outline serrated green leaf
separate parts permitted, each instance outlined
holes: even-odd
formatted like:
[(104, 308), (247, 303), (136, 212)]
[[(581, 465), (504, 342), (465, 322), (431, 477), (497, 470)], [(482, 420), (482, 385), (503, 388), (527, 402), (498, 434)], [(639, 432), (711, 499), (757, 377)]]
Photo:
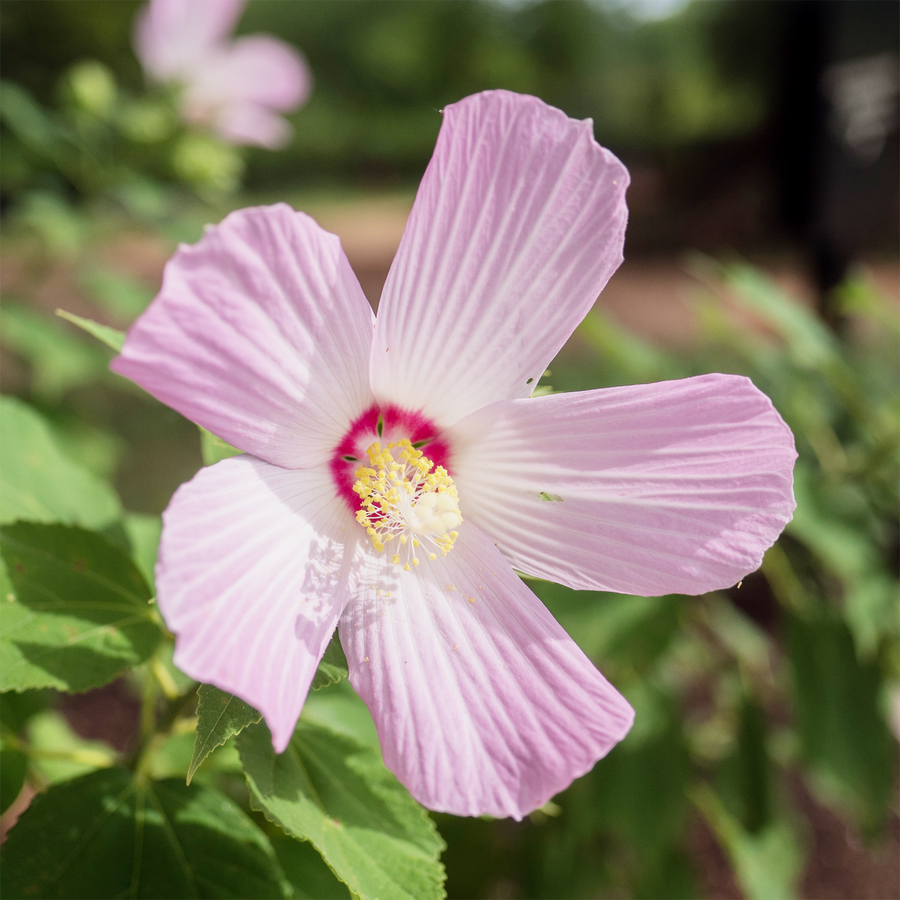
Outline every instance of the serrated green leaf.
[(12, 804), (19, 794), (23, 786), (27, 768), (27, 757), (19, 750), (11, 746), (1, 745), (0, 750), (0, 813), (5, 812)]
[(20, 519), (44, 522), (61, 522), (100, 530), (120, 517), (121, 509), (118, 499), (111, 487), (64, 456), (59, 450), (48, 427), (39, 414), (22, 402), (10, 397), (0, 397), (0, 525)]
[(202, 427), (198, 426), (200, 434), (201, 450), (204, 465), (208, 466), (239, 454), (243, 452), (223, 440)]
[(327, 647), (311, 684), (311, 690), (316, 691), (328, 685), (339, 682), (348, 676), (348, 665), (336, 630)]
[(57, 309), (55, 314), (87, 332), (117, 352), (121, 352), (125, 342), (126, 334), (119, 330), (101, 324), (93, 320), (82, 317), (61, 309)]
[(197, 769), (212, 751), (223, 744), (231, 737), (239, 733), (245, 728), (260, 721), (262, 716), (252, 707), (232, 694), (227, 693), (211, 685), (204, 684), (198, 688), (197, 728), (192, 757), (187, 772), (187, 783), (190, 783)]
[(0, 889), (5, 897), (54, 898), (88, 897), (95, 898), (277, 898), (289, 896), (289, 889), (268, 839), (227, 796), (206, 787), (188, 786), (178, 780), (140, 781), (123, 768), (100, 770), (54, 786), (36, 798), (11, 831), (1, 852)]
[(98, 534), (74, 527), (20, 522), (0, 528), (0, 551), (13, 588), (0, 605), (0, 690), (48, 687), (77, 692), (105, 684), (151, 655), (163, 634), (150, 601), (150, 590), (134, 563), (123, 551)]
[(275, 755), (268, 729), (263, 722), (248, 728), (238, 737), (237, 744), (254, 800), (268, 816), (288, 833), (312, 843), (340, 880), (361, 898), (391, 898), (395, 900), (429, 900), (443, 897), (444, 872), (439, 857), (444, 845), (427, 813), (384, 766), (377, 751), (349, 737), (301, 720), (286, 752)]
[(337, 879), (310, 842), (297, 840), (287, 835), (273, 835), (270, 840), (287, 879), (293, 887), (295, 900), (350, 900), (352, 895), (346, 886)]

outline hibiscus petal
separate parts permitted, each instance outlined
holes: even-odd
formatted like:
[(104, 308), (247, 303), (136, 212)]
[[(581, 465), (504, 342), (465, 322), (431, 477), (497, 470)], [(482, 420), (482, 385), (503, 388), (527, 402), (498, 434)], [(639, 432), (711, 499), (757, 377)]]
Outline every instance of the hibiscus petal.
[(743, 376), (708, 375), (682, 380), (496, 403), (458, 423), (448, 434), (454, 448), (452, 471), (464, 519), (473, 521), (488, 534), (517, 570), (579, 589), (597, 589), (647, 595), (674, 593), (696, 594), (731, 586), (760, 565), (765, 550), (773, 544), (793, 512), (792, 469), (796, 455), (792, 434), (765, 395)]
[(486, 536), (470, 523), (464, 523), (454, 549), (446, 556), (406, 572), (374, 555), (355, 595), (340, 621), (340, 636), (349, 663), (351, 683), (366, 702), (377, 726), (385, 762), (418, 800), (429, 808), (461, 815), (524, 816), (586, 772), (628, 732), (634, 716), (632, 710), (513, 571)]
[(373, 315), (337, 237), (322, 230), (310, 217), (281, 205), (235, 211), (218, 226), (209, 228), (196, 246), (181, 247), (166, 266), (161, 293), (130, 330), (122, 354), (111, 362), (113, 370), (137, 382), (155, 397), (237, 447), (270, 462), (293, 468), (323, 463), (355, 418), (373, 402), (367, 372)]
[(432, 420), (446, 426), (492, 401), (526, 396), (621, 262), (627, 212), (624, 197), (629, 175), (619, 161), (594, 141), (591, 121), (576, 121), (533, 97), (492, 90), (447, 106), (434, 154), (426, 171), (379, 306), (371, 367), (373, 388), (379, 400), (413, 410), (427, 409)]
[(176, 635), (175, 663), (189, 676), (239, 696), (262, 713), (272, 731), (274, 747), (281, 753), (289, 741), (316, 669), (349, 596), (347, 572), (358, 527), (343, 502), (336, 498), (328, 469), (286, 470), (248, 456), (237, 456), (201, 470), (193, 480), (179, 488), (166, 512), (157, 573), (158, 603), (167, 625)]
[(222, 139), (230, 143), (251, 146), (259, 146), (274, 150), (280, 149), (289, 143), (293, 135), (293, 127), (282, 116), (259, 104), (245, 103), (232, 103), (217, 110), (213, 122), (213, 128)]
[(281, 40), (264, 35), (252, 35), (242, 37), (219, 49), (196, 76), (189, 90), (191, 95), (197, 92), (210, 100), (224, 104), (246, 102), (281, 111), (292, 110), (308, 97), (311, 87), (311, 77), (308, 66), (299, 52)]
[(201, 68), (207, 56), (219, 42), (232, 32), (246, 4), (245, 0), (152, 0), (139, 14), (135, 22), (134, 43), (137, 54), (147, 74), (160, 81), (189, 77)]

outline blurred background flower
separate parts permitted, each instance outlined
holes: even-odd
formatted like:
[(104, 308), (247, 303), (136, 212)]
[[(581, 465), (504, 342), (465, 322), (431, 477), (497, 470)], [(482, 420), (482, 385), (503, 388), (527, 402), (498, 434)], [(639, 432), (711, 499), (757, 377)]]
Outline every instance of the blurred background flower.
[(136, 52), (149, 79), (161, 84), (174, 83), (182, 87), (179, 105), (182, 116), (188, 123), (209, 127), (225, 141), (276, 149), (288, 143), (292, 129), (278, 113), (293, 111), (308, 98), (311, 88), (311, 75), (302, 56), (285, 42), (264, 34), (243, 36), (233, 41), (228, 40), (246, 4), (244, 0), (152, 0), (138, 16), (134, 39)]

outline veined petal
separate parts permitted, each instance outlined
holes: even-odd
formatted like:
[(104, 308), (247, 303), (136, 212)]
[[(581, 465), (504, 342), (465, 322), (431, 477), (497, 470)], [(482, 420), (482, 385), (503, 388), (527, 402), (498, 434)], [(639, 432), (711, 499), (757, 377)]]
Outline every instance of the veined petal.
[(121, 355), (112, 361), (113, 370), (135, 381), (155, 397), (237, 447), (274, 464), (295, 468), (323, 463), (355, 418), (372, 404), (367, 368), (374, 317), (337, 237), (322, 230), (311, 218), (281, 204), (235, 211), (219, 225), (209, 228), (196, 246), (182, 246), (166, 266), (161, 293), (131, 328)]
[(189, 676), (239, 696), (262, 713), (271, 729), (276, 750), (281, 753), (288, 743), (320, 659), (350, 594), (346, 584), (358, 527), (341, 499), (337, 500), (327, 467), (304, 470), (281, 469), (249, 456), (237, 456), (201, 470), (192, 481), (179, 488), (166, 512), (157, 573), (158, 603), (167, 625), (176, 635), (175, 663)]
[(629, 731), (633, 710), (592, 664), (477, 527), (465, 521), (451, 553), (407, 572), (374, 555), (340, 623), (341, 640), (348, 660), (352, 685), (367, 703), (377, 726), (385, 762), (418, 800), (431, 809), (459, 814), (523, 817), (587, 771)]
[(681, 380), (496, 403), (458, 423), (448, 434), (454, 448), (453, 471), (464, 519), (479, 524), (517, 570), (579, 589), (597, 589), (647, 595), (674, 593), (696, 594), (731, 586), (760, 565), (765, 550), (772, 545), (794, 511), (792, 471), (796, 455), (792, 434), (768, 399), (746, 378), (728, 375), (708, 375)]
[(574, 121), (536, 98), (492, 90), (445, 107), (443, 125), (380, 301), (372, 357), (372, 383), (378, 400), (412, 410), (427, 409), (430, 417), (444, 427), (495, 400), (528, 396), (547, 365), (579, 323), (621, 261), (627, 212), (624, 197), (629, 174), (617, 159), (594, 141), (591, 121)]
[(205, 59), (215, 46), (232, 32), (246, 4), (245, 0), (152, 0), (138, 15), (135, 22), (134, 41), (135, 50), (147, 74), (159, 81), (189, 78), (202, 67)]

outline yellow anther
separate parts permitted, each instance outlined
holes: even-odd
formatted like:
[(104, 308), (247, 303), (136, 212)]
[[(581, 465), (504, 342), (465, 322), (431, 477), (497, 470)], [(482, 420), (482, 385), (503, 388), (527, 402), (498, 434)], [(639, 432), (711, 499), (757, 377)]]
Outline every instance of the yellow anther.
[(354, 490), (360, 498), (361, 509), (356, 513), (356, 520), (364, 527), (377, 551), (381, 551), (390, 540), (398, 538), (402, 549), (392, 556), (392, 564), (400, 564), (402, 555), (404, 570), (409, 571), (421, 561), (412, 555), (412, 548), (419, 548), (424, 542), (429, 561), (436, 559), (438, 554), (445, 555), (451, 550), (458, 535), (457, 529), (462, 521), (457, 490), (445, 467), (436, 466), (405, 438), (382, 447), (376, 440), (367, 450), (368, 465), (357, 468)]

